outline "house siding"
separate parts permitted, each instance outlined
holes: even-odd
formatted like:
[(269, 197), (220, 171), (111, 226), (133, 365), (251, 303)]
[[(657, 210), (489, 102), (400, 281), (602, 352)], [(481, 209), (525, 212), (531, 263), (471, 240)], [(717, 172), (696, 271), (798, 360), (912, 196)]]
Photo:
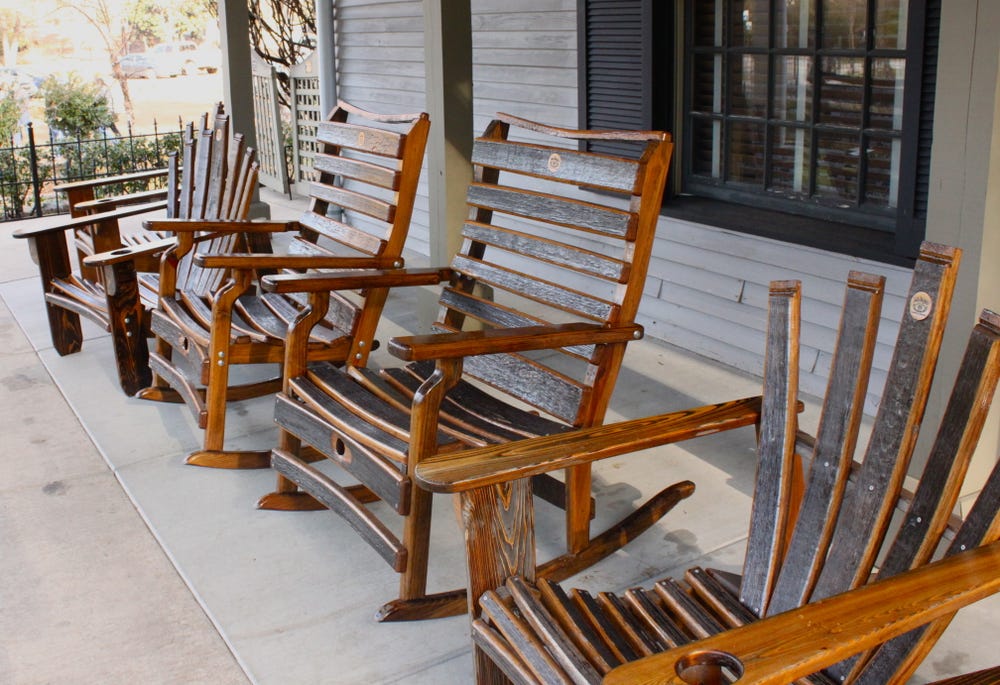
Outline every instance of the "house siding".
[[(847, 273), (854, 269), (887, 275), (887, 293), (866, 410), (876, 411), (911, 272), (907, 269), (665, 217), (660, 222), (639, 316), (647, 335), (757, 375), (762, 371), (768, 282), (774, 278), (803, 280), (801, 381), (803, 392), (821, 396), (824, 392)], [(474, 104), (475, 130), (481, 130), (498, 110), (564, 127), (578, 126), (577, 47), (577, 0), (472, 0)], [(337, 0), (338, 85), (340, 97), (364, 107), (385, 110), (412, 110), (425, 108), (422, 2), (374, 2), (363, 0)], [(425, 256), (429, 254), (426, 188), (421, 188), (408, 247)]]

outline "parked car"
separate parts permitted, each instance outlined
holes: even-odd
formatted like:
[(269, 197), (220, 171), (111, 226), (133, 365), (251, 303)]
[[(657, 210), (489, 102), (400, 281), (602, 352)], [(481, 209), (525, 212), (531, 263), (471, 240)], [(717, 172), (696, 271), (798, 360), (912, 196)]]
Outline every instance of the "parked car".
[(180, 42), (176, 43), (161, 43), (151, 48), (147, 54), (154, 67), (157, 78), (172, 77), (187, 73), (190, 68), (187, 63), (189, 59), (193, 60), (193, 54), (197, 47), (193, 42)]
[(123, 56), (118, 62), (126, 78), (151, 78), (157, 76), (156, 69), (151, 59), (144, 53), (131, 53)]
[(28, 98), (33, 97), (38, 94), (43, 80), (39, 77), (30, 74), (19, 69), (8, 67), (2, 67), (0, 70), (0, 88), (8, 90), (18, 96)]

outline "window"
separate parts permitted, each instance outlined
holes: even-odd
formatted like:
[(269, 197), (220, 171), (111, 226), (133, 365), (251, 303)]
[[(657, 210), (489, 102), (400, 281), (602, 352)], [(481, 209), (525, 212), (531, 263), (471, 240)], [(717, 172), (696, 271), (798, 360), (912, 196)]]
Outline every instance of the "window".
[[(685, 0), (675, 32), (673, 4), (646, 0), (615, 2), (588, 0), (583, 13), (581, 108), (585, 126), (662, 127), (673, 131), (680, 145), (677, 165), (682, 193), (816, 219), (831, 249), (849, 250), (860, 230), (889, 257), (913, 257), (924, 232), (940, 0)], [(675, 107), (671, 99), (678, 78), (684, 94)], [(631, 51), (638, 55), (627, 74), (621, 73)], [(608, 103), (619, 103), (622, 115), (608, 114)], [(851, 232), (854, 239), (844, 242), (836, 233)], [(802, 237), (791, 233), (784, 238), (794, 241)]]

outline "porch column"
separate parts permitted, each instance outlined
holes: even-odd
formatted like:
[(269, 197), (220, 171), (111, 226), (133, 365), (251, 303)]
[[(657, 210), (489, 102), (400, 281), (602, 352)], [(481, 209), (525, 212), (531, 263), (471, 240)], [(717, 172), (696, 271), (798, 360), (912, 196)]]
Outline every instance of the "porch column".
[[(246, 0), (218, 0), (218, 5), (223, 91), (223, 100), (226, 111), (230, 116), (232, 130), (243, 134), (248, 147), (257, 147), (254, 118), (253, 114), (251, 50), (249, 31), (249, 12)], [(255, 190), (255, 198), (250, 210), (251, 218), (269, 218), (269, 206), (259, 200), (259, 192)]]
[[(950, 0), (942, 4), (942, 13), (931, 168), (932, 191), (929, 198), (927, 239), (962, 247), (963, 257), (949, 326), (939, 367), (950, 383), (958, 369), (970, 328), (983, 307), (1000, 308), (1000, 108), (1000, 4), (996, 0)], [(970, 470), (963, 496), (978, 490), (996, 461), (1000, 445), (1000, 410), (995, 402)], [(935, 387), (927, 408), (928, 419), (940, 417), (949, 398), (943, 388)], [(928, 446), (931, 436), (923, 436), (922, 443)]]
[(426, 106), (431, 123), (426, 152), (430, 219), (429, 234), (431, 265), (448, 264), (461, 245), (460, 231), (466, 217), (466, 189), (472, 177), (471, 158), (473, 134), (472, 40), (470, 0), (423, 0), (426, 86)]
[(334, 6), (336, 0), (316, 0), (315, 8), (316, 14), (316, 31), (317, 35), (316, 58), (318, 67), (320, 110), (324, 118), (332, 111), (337, 102), (336, 48), (336, 39), (334, 21), (335, 15)]

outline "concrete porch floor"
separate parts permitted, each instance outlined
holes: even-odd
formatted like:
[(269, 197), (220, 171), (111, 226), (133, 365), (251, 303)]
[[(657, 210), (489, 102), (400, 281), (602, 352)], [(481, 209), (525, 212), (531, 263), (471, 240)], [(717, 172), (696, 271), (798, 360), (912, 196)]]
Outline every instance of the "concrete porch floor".
[[(274, 485), (272, 471), (216, 471), (183, 465), (184, 455), (199, 444), (201, 435), (184, 406), (155, 404), (125, 397), (117, 387), (108, 335), (89, 325), (82, 353), (60, 358), (52, 349), (35, 269), (24, 242), (10, 238), (10, 223), (0, 239), (0, 422), (9, 447), (0, 463), (0, 607), (0, 684), (57, 683), (443, 683), (471, 682), (472, 668), (465, 616), (413, 624), (377, 624), (372, 617), (381, 603), (394, 597), (398, 578), (344, 522), (326, 512), (285, 513), (257, 511), (254, 502)], [(699, 563), (734, 569), (742, 557), (754, 461), (752, 430), (747, 429), (602, 463), (595, 470), (599, 530), (657, 489), (680, 479), (694, 480), (698, 491), (633, 544), (572, 580), (578, 586), (619, 590)], [(608, 420), (637, 417), (759, 392), (759, 381), (714, 362), (649, 340), (632, 344)], [(913, 680), (918, 683), (994, 664), (1000, 616), (997, 598), (963, 611)], [(464, 574), (460, 535), (448, 498), (436, 498), (430, 589), (460, 587)], [(275, 442), (270, 398), (232, 404), (227, 433), (236, 445), (267, 447)], [(379, 339), (413, 328), (413, 296), (393, 295)], [(264, 192), (275, 218), (295, 218), (303, 206)], [(560, 529), (558, 513), (541, 504), (537, 510), (540, 528)]]

